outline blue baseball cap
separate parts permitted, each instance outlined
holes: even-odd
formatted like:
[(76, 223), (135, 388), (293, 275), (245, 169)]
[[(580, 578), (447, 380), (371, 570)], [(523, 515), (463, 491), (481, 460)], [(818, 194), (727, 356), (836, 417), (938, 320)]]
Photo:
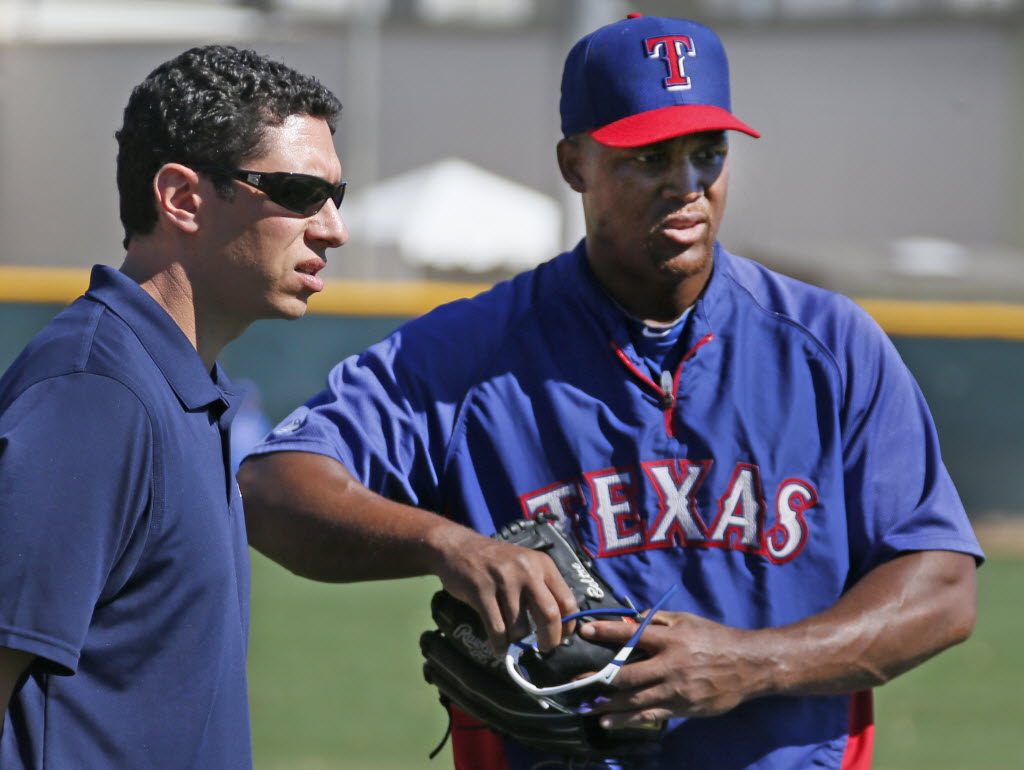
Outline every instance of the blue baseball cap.
[(731, 114), (728, 63), (723, 45), (714, 31), (693, 21), (630, 14), (626, 19), (599, 28), (576, 43), (567, 56), (563, 72), (560, 107), (563, 136), (587, 132), (598, 142), (613, 147), (636, 147), (699, 131), (737, 130), (758, 138), (760, 134)]

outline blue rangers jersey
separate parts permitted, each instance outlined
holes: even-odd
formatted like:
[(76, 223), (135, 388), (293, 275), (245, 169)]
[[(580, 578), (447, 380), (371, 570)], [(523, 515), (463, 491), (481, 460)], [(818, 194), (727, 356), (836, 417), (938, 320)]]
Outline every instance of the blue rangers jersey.
[[(784, 277), (716, 246), (713, 276), (687, 319), (662, 370), (635, 343), (630, 320), (591, 274), (583, 241), (577, 248), (471, 299), (455, 301), (404, 325), (378, 344), (334, 367), (325, 390), (294, 412), (254, 452), (305, 451), (333, 456), (369, 488), (390, 498), (437, 511), (488, 535), (512, 519), (550, 512), (576, 531), (606, 579), (639, 607), (649, 607), (674, 583), (680, 588), (665, 609), (690, 612), (735, 627), (753, 629), (790, 624), (829, 608), (857, 578), (902, 551), (942, 549), (982, 555), (941, 455), (932, 418), (914, 379), (881, 329), (851, 299)], [(870, 760), (870, 694), (816, 697), (768, 697), (750, 701), (719, 717), (672, 721), (652, 768), (866, 768)], [(506, 740), (504, 761), (511, 770), (526, 770), (542, 759)]]

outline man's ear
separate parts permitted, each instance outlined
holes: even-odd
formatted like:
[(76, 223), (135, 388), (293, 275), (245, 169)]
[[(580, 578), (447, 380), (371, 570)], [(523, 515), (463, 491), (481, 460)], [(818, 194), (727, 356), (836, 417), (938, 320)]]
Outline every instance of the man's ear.
[(155, 174), (153, 184), (158, 219), (185, 232), (193, 233), (198, 230), (197, 214), (201, 204), (202, 196), (199, 189), (200, 179), (198, 174), (187, 166), (176, 163), (169, 163), (162, 166)]
[(563, 178), (575, 192), (585, 193), (584, 175), (580, 173), (583, 159), (583, 148), (579, 139), (570, 136), (559, 141), (556, 147), (558, 163)]

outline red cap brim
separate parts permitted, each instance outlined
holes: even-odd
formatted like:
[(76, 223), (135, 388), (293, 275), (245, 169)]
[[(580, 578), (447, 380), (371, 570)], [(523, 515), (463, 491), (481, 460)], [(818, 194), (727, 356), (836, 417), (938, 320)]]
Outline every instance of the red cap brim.
[(630, 116), (588, 132), (598, 143), (613, 147), (636, 147), (654, 143), (682, 135), (706, 131), (737, 130), (756, 138), (760, 138), (760, 133), (740, 121), (727, 111), (719, 107), (706, 105), (672, 105)]

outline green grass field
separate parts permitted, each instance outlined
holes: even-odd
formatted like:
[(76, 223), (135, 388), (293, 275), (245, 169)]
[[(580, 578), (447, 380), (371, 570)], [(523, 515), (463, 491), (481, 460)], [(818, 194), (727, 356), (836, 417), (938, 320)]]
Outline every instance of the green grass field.
[[(299, 579), (254, 553), (250, 680), (256, 770), (410, 770), (452, 767), (447, 747), (433, 762), (426, 758), (445, 732), (446, 717), (433, 692), (421, 677), (417, 636), (429, 624), (428, 600), (437, 585), (433, 578), (329, 587)], [(1024, 559), (993, 557), (979, 572), (980, 612), (976, 633), (969, 641), (876, 691), (876, 770), (1019, 770), (1024, 767), (1024, 658), (1019, 651), (1024, 634)]]

